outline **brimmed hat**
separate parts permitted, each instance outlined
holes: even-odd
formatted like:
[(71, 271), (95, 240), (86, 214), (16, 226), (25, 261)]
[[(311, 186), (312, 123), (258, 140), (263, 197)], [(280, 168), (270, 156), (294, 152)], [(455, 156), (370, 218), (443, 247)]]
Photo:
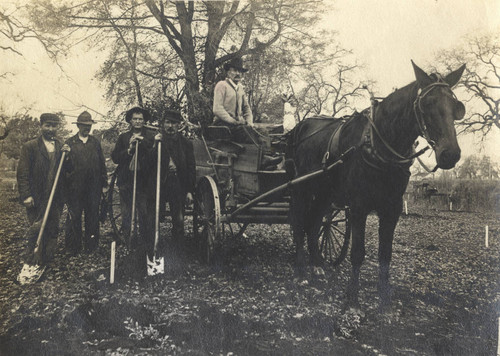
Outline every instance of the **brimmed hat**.
[(61, 123), (61, 119), (56, 114), (48, 113), (42, 113), (40, 117), (40, 123), (43, 124), (47, 122), (59, 124)]
[(151, 120), (151, 115), (148, 110), (144, 109), (140, 107), (135, 107), (128, 110), (125, 115), (125, 119), (127, 123), (130, 123), (132, 116), (135, 113), (142, 113), (144, 118), (144, 121), (147, 122)]
[(165, 121), (171, 121), (178, 122), (182, 122), (183, 120), (182, 116), (180, 112), (175, 110), (170, 110), (168, 109), (164, 111), (162, 120)]
[(249, 70), (243, 67), (243, 61), (241, 58), (237, 57), (229, 61), (224, 64), (224, 68), (227, 72), (231, 67), (243, 72), (247, 72)]
[(74, 124), (91, 125), (96, 123), (96, 121), (92, 120), (92, 117), (90, 113), (86, 111), (83, 111), (78, 117), (76, 122), (74, 122)]

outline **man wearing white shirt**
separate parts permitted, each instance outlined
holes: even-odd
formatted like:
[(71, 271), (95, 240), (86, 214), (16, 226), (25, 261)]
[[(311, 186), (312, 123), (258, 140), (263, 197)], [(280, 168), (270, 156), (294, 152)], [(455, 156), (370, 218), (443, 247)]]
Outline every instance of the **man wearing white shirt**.
[[(66, 149), (56, 137), (61, 121), (57, 115), (50, 113), (45, 113), (40, 116), (41, 133), (39, 137), (24, 144), (21, 150), (17, 173), (17, 178), (20, 200), (26, 208), (29, 225), (41, 221), (45, 212), (59, 162), (61, 158), (61, 152)], [(57, 246), (57, 238), (59, 230), (59, 221), (64, 201), (64, 193), (60, 183), (56, 190), (44, 232), (42, 248), (42, 263), (46, 263), (52, 258)], [(37, 233), (27, 234), (29, 240), (24, 258), (25, 262), (30, 263), (37, 237)]]

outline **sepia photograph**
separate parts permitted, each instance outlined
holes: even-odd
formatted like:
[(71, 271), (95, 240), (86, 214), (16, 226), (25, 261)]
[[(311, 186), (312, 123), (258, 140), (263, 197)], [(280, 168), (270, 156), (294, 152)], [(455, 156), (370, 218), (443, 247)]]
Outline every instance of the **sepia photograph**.
[(1, 0), (0, 5), (0, 355), (369, 355), (500, 355), (500, 0)]

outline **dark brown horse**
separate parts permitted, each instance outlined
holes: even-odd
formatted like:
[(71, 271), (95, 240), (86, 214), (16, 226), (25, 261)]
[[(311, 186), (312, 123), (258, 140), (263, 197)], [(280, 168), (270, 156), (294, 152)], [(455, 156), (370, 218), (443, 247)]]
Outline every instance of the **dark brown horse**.
[(464, 105), (458, 101), (451, 89), (457, 83), (465, 69), (465, 65), (444, 77), (437, 74), (428, 75), (412, 62), (417, 81), (394, 92), (371, 109), (374, 113), (355, 114), (335, 133), (344, 120), (312, 118), (303, 121), (291, 132), (288, 143), (287, 162), (294, 162), (296, 175), (300, 176), (325, 166), (351, 147), (355, 149), (342, 165), (318, 178), (295, 187), (292, 192), (291, 213), (292, 228), (296, 247), (296, 261), (300, 271), (305, 272), (306, 258), (304, 247), (304, 235), (308, 235), (308, 247), (312, 265), (320, 268), (322, 260), (318, 247), (318, 234), (324, 214), (332, 204), (349, 207), (352, 227), (352, 240), (351, 253), (352, 275), (347, 294), (349, 306), (358, 306), (359, 278), (361, 266), (365, 256), (365, 230), (367, 215), (374, 210), (379, 216), (379, 282), (378, 287), (381, 306), (390, 305), (389, 269), (392, 253), (392, 245), (395, 228), (402, 210), (402, 197), (406, 189), (410, 175), (409, 169), (415, 156), (414, 143), (419, 135), (424, 137), (435, 152), (438, 168), (452, 169), (460, 158), (460, 149), (457, 142), (454, 121), (462, 119), (465, 114)]

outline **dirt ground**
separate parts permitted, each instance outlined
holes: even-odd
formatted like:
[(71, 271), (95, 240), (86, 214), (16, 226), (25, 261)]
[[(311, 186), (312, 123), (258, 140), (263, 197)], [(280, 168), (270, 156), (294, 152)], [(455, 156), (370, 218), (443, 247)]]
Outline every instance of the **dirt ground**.
[[(391, 273), (394, 290), (393, 311), (387, 315), (378, 314), (376, 216), (370, 216), (367, 229), (367, 256), (362, 270), (361, 315), (343, 311), (344, 293), (350, 270), (348, 258), (338, 268), (326, 268), (327, 283), (298, 283), (293, 273), (293, 248), (289, 227), (282, 225), (254, 225), (249, 227), (244, 238), (227, 243), (225, 262), (216, 268), (203, 265), (192, 256), (183, 262), (170, 254), (166, 254), (167, 270), (165, 275), (149, 278), (129, 278), (124, 246), (118, 246), (117, 282), (109, 285), (110, 244), (113, 238), (109, 224), (103, 224), (100, 248), (96, 253), (70, 257), (64, 253), (62, 233), (58, 254), (39, 283), (22, 287), (14, 281), (21, 267), (19, 255), (24, 245), (23, 233), (27, 225), (23, 208), (16, 201), (17, 192), (12, 190), (13, 176), (0, 181), (0, 355), (81, 355), (94, 354), (117, 355), (159, 354), (182, 355), (495, 355), (497, 346), (498, 320), (500, 313), (499, 275), (500, 257), (500, 222), (498, 214), (481, 214), (409, 207), (410, 214), (401, 218), (396, 233)], [(489, 248), (484, 247), (485, 225), (489, 225)], [(188, 222), (188, 236), (192, 230)]]

